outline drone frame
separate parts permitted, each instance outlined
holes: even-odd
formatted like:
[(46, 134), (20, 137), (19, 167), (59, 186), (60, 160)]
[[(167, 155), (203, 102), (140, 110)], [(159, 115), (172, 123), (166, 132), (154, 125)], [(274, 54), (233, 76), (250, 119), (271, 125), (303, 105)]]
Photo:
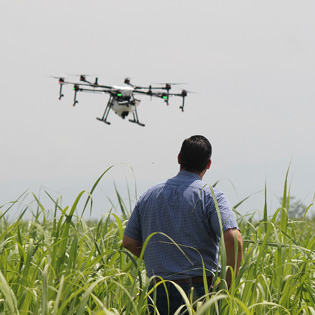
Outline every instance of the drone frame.
[[(118, 115), (124, 119), (130, 112), (133, 114), (133, 119), (129, 119), (130, 122), (138, 124), (140, 126), (144, 126), (146, 125), (140, 122), (136, 106), (136, 99), (134, 98), (134, 94), (138, 94), (147, 95), (151, 97), (155, 97), (162, 98), (168, 106), (169, 104), (169, 96), (178, 96), (182, 97), (182, 104), (179, 108), (184, 112), (185, 98), (187, 95), (187, 91), (183, 89), (181, 93), (170, 93), (171, 84), (167, 83), (161, 87), (152, 87), (150, 84), (148, 87), (136, 86), (130, 83), (130, 78), (125, 78), (124, 83), (132, 88), (128, 92), (129, 94), (123, 97), (120, 89), (124, 89), (114, 86), (98, 85), (98, 78), (96, 77), (94, 83), (87, 80), (85, 75), (80, 75), (80, 83), (74, 82), (67, 82), (64, 78), (60, 77), (58, 83), (60, 84), (59, 95), (59, 101), (65, 96), (62, 92), (63, 85), (72, 83), (74, 92), (73, 107), (78, 103), (77, 96), (77, 92), (103, 93), (102, 94), (108, 93), (110, 96), (103, 114), (101, 118), (97, 117), (96, 119), (109, 125), (111, 124), (108, 120), (110, 109), (113, 109)], [(128, 107), (133, 106), (135, 107), (131, 110), (126, 111), (126, 114), (119, 115), (113, 108), (115, 102), (119, 105), (124, 105)], [(166, 93), (159, 91), (161, 90), (166, 90)]]

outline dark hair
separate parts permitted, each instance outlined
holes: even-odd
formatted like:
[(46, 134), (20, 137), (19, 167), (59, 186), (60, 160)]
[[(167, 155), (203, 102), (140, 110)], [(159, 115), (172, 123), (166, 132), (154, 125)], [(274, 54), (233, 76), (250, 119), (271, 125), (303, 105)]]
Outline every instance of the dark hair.
[(180, 163), (181, 167), (187, 171), (196, 172), (201, 172), (206, 169), (207, 164), (211, 157), (212, 151), (212, 147), (208, 139), (200, 135), (195, 135), (191, 137), (184, 140), (180, 152)]

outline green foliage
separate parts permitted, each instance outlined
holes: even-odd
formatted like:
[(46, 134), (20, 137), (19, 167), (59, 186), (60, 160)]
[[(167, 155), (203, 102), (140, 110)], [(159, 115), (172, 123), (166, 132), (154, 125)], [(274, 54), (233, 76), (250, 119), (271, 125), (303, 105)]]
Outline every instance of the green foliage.
[[(129, 214), (123, 199), (115, 187), (121, 215), (114, 214), (111, 210), (96, 222), (85, 222), (81, 216), (75, 215), (79, 203), (85, 193), (81, 191), (71, 207), (61, 207), (58, 201), (49, 196), (53, 205), (53, 213), (43, 207), (38, 198), (34, 195), (38, 207), (31, 220), (24, 219), (27, 207), (23, 208), (20, 217), (13, 223), (8, 222), (5, 215), (0, 215), (0, 314), (98, 314), (146, 314), (148, 282), (144, 269), (144, 264), (122, 248), (122, 236)], [(267, 216), (267, 203), (263, 204), (264, 213), (263, 220), (258, 222), (236, 212), (244, 243), (244, 252), (242, 265), (238, 277), (232, 276), (232, 286), (228, 291), (224, 283), (224, 272), (216, 275), (216, 283), (220, 283), (219, 287), (202, 299), (195, 301), (190, 297), (185, 297), (188, 314), (212, 314), (220, 302), (221, 314), (315, 314), (315, 240), (314, 236), (315, 220), (303, 218), (299, 220), (292, 220), (287, 215), (287, 209), (290, 199), (286, 182), (285, 184), (282, 206), (276, 210), (272, 217)], [(91, 196), (96, 186), (94, 185), (85, 202), (84, 211), (91, 200)], [(224, 251), (221, 247), (221, 264), (225, 266)], [(10, 211), (11, 204), (4, 212)], [(158, 284), (163, 285), (164, 281)]]

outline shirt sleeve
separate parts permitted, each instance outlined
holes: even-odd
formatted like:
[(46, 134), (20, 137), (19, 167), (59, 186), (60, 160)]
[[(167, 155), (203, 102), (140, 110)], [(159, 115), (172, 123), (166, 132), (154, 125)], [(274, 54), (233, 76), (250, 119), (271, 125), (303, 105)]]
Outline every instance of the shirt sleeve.
[(127, 223), (126, 228), (124, 232), (125, 235), (135, 240), (142, 242), (142, 237), (140, 220), (139, 207), (138, 203), (137, 203)]
[[(222, 192), (216, 191), (215, 196), (216, 194), (216, 199), (219, 207), (222, 225), (223, 227), (223, 232), (224, 232), (229, 229), (234, 228), (235, 228), (239, 229), (238, 225), (236, 221), (236, 217), (228, 200), (224, 194)], [(211, 214), (210, 221), (211, 227), (218, 236), (222, 235), (221, 234), (221, 230), (220, 227), (218, 214), (216, 209), (214, 200), (212, 200), (211, 205)]]

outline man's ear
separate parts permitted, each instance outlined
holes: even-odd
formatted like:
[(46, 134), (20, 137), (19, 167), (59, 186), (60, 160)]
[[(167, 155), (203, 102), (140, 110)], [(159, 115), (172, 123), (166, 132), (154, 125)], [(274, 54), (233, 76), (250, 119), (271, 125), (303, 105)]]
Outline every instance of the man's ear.
[(181, 164), (181, 156), (179, 152), (178, 157), (178, 164)]
[(206, 169), (208, 170), (210, 168), (211, 164), (211, 158), (208, 162)]

